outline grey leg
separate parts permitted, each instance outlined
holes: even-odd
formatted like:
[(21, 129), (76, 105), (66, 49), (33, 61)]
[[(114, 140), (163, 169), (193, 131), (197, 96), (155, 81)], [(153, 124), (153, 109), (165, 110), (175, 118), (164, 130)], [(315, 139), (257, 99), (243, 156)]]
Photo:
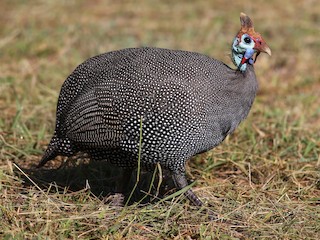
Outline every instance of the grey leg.
[(131, 169), (123, 169), (116, 184), (115, 188), (115, 192), (118, 193), (124, 193), (129, 183), (132, 173), (133, 170)]
[(124, 201), (125, 199), (125, 194), (126, 186), (128, 186), (131, 177), (132, 171), (132, 169), (125, 169), (123, 170), (122, 170), (121, 174), (117, 181), (115, 188), (115, 193), (111, 196), (109, 197), (110, 205), (115, 206), (119, 206), (123, 207), (125, 203)]
[[(186, 178), (185, 175), (177, 174), (173, 174), (172, 177), (176, 187), (179, 189), (181, 189), (189, 185)], [(190, 189), (184, 193), (187, 198), (196, 206), (201, 206), (203, 205), (202, 201), (195, 195), (195, 193)], [(213, 220), (217, 218), (217, 216), (214, 212), (209, 209), (207, 209), (207, 213), (209, 217), (210, 220)]]
[[(188, 186), (188, 183), (186, 178), (185, 175), (179, 174), (174, 173), (172, 176), (173, 180), (175, 185), (179, 190), (184, 188), (184, 187)], [(195, 194), (191, 189), (189, 189), (184, 193), (187, 198), (196, 206), (202, 206), (203, 204), (202, 202)]]

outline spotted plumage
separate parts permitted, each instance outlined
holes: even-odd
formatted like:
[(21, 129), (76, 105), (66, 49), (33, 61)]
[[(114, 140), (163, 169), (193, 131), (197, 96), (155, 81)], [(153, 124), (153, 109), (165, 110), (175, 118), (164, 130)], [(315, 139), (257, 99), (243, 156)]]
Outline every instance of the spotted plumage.
[[(211, 149), (224, 140), (227, 135), (233, 132), (241, 121), (247, 116), (255, 97), (258, 87), (252, 63), (246, 60), (241, 62), (242, 66), (241, 71), (232, 69), (222, 62), (202, 54), (193, 52), (155, 48), (131, 48), (111, 52), (92, 57), (77, 67), (64, 83), (58, 98), (56, 127), (54, 135), (39, 165), (41, 166), (58, 155), (70, 156), (79, 151), (87, 152), (94, 160), (106, 160), (116, 165), (134, 170), (137, 165), (139, 145), (141, 139), (141, 165), (148, 169), (153, 169), (156, 163), (169, 170), (172, 174), (177, 187), (182, 188), (188, 184), (185, 178), (185, 162), (193, 156), (197, 154)], [(233, 47), (233, 54), (242, 57), (247, 49), (234, 42)], [(196, 205), (201, 205), (201, 202), (190, 189), (185, 195)], [(259, 52), (266, 49), (253, 49), (248, 52)], [(241, 15), (241, 19), (249, 17)], [(241, 37), (237, 36), (238, 43)]]

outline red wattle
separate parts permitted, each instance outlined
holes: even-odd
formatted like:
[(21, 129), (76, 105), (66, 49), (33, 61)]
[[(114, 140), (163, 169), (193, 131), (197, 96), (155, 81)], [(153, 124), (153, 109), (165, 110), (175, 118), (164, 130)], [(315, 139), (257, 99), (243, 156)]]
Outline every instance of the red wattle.
[(245, 63), (246, 63), (247, 60), (244, 56), (241, 61), (241, 65)]

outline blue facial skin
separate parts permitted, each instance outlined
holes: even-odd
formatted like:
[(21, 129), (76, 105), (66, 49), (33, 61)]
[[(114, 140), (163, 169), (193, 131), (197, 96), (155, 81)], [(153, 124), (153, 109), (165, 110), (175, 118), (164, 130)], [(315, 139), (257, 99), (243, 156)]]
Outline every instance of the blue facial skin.
[(244, 52), (243, 58), (247, 59), (246, 62), (241, 65), (241, 63), (239, 66), (239, 70), (243, 72), (246, 70), (246, 63), (250, 63), (248, 64), (253, 65), (254, 63), (254, 61), (252, 57), (254, 55), (255, 51), (255, 50), (251, 48), (247, 48), (249, 49), (246, 49), (245, 54)]
[[(237, 37), (236, 37), (232, 45), (232, 60), (235, 65), (241, 72), (245, 72), (246, 71), (247, 63), (251, 65), (255, 64), (254, 63), (254, 61), (252, 58), (255, 52), (255, 50), (254, 49), (249, 47), (249, 48), (244, 49), (244, 47), (239, 44), (240, 39)], [(242, 60), (244, 59), (245, 60), (242, 65)]]
[[(245, 59), (252, 59), (252, 57), (255, 51), (253, 50), (255, 49), (249, 48), (248, 48), (245, 53), (244, 56)], [(249, 63), (251, 64), (250, 61)]]

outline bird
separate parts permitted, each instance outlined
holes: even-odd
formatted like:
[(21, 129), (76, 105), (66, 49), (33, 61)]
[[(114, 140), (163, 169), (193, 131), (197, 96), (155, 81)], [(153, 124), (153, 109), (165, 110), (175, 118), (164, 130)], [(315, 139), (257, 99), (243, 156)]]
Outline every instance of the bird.
[[(221, 143), (247, 116), (253, 104), (258, 88), (258, 83), (254, 69), (254, 63), (261, 52), (271, 56), (271, 50), (259, 33), (255, 32), (252, 20), (246, 14), (240, 13), (241, 30), (236, 34), (231, 46), (231, 58), (236, 68), (230, 67), (221, 61), (197, 52), (150, 47), (127, 48), (104, 53), (90, 58), (78, 66), (67, 78), (61, 87), (56, 110), (56, 126), (52, 137), (37, 167), (41, 167), (58, 156), (72, 156), (80, 152), (86, 152), (92, 160), (103, 160), (123, 168), (130, 172), (137, 169), (139, 163), (144, 169), (151, 170), (157, 165), (169, 171), (176, 188), (180, 190), (188, 186), (185, 167), (187, 161), (197, 154), (209, 151)], [(183, 193), (195, 206), (203, 206), (202, 200), (190, 188)]]

